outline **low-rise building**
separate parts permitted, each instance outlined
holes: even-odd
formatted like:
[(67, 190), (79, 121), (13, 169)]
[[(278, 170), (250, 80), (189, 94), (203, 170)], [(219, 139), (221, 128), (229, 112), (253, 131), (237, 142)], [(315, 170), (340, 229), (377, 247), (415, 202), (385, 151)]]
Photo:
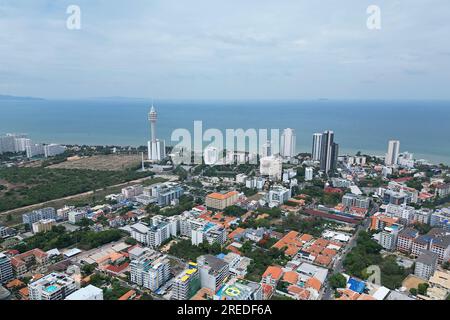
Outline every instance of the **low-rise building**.
[(66, 297), (65, 300), (78, 300), (82, 301), (91, 300), (104, 300), (103, 297), (103, 290), (99, 288), (92, 285), (89, 285), (85, 287), (80, 289), (79, 289)]
[(30, 300), (62, 300), (64, 299), (77, 290), (77, 287), (74, 279), (65, 274), (59, 273), (52, 273), (28, 284), (29, 296)]

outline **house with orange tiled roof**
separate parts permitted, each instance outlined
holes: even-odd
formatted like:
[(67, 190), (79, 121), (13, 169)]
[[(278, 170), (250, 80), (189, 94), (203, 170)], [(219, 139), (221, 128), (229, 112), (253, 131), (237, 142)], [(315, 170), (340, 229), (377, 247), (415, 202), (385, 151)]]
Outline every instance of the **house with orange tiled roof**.
[(285, 254), (291, 256), (295, 255), (302, 247), (303, 246), (303, 242), (298, 232), (294, 231), (290, 231), (282, 238), (276, 243), (272, 247), (281, 250), (285, 250)]
[(135, 290), (131, 290), (129, 291), (117, 299), (123, 301), (127, 300), (131, 300), (135, 298), (136, 296), (136, 292)]
[(18, 277), (22, 276), (27, 272), (31, 270), (35, 266), (49, 266), (49, 259), (48, 254), (40, 249), (36, 248), (15, 256), (11, 257), (11, 264), (15, 273)]
[(23, 288), (18, 291), (20, 296), (21, 296), (22, 300), (28, 300), (29, 298), (29, 291), (28, 287), (25, 287)]
[(228, 238), (232, 240), (240, 240), (235, 237), (239, 238), (244, 234), (246, 229), (238, 227), (230, 233), (228, 234)]
[(6, 284), (6, 288), (9, 289), (17, 288), (25, 286), (25, 283), (21, 281), (18, 279), (14, 279), (12, 280)]
[(275, 266), (269, 266), (264, 273), (263, 273), (261, 282), (267, 284), (271, 285), (275, 287), (281, 278), (283, 274), (283, 269), (282, 271), (281, 267)]
[(288, 271), (283, 274), (283, 281), (290, 283), (292, 285), (296, 285), (298, 281), (298, 277), (299, 277), (297, 272), (293, 271)]
[(329, 266), (332, 260), (332, 257), (326, 255), (320, 254), (319, 254), (314, 261), (314, 263), (319, 264), (317, 265), (325, 266), (325, 267)]
[(341, 296), (335, 299), (337, 300), (356, 300), (359, 298), (360, 294), (354, 291), (347, 288), (345, 289), (337, 289), (337, 291), (340, 295)]
[(309, 300), (311, 294), (310, 293), (308, 290), (295, 285), (292, 285), (287, 288), (288, 293), (293, 296), (298, 300)]
[(274, 289), (272, 286), (264, 283), (261, 284), (262, 287), (264, 300), (268, 300), (272, 297)]
[(320, 292), (321, 286), (322, 288), (322, 283), (317, 278), (313, 277), (312, 277), (307, 280), (305, 285), (307, 288), (311, 288), (317, 291), (318, 292)]

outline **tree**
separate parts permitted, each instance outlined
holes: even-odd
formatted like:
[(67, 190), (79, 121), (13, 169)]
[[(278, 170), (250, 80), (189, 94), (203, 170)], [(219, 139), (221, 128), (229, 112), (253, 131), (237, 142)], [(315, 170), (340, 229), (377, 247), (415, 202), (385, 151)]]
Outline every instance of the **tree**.
[(410, 291), (411, 294), (415, 296), (417, 295), (417, 289), (415, 288), (411, 288)]
[(341, 288), (345, 288), (347, 282), (345, 277), (340, 273), (334, 273), (329, 279), (330, 286), (334, 289)]
[(428, 287), (429, 287), (429, 284), (427, 283), (420, 283), (417, 290), (418, 294), (425, 295), (426, 295)]
[(131, 237), (128, 237), (125, 241), (126, 244), (131, 245), (135, 245), (137, 244), (137, 240)]

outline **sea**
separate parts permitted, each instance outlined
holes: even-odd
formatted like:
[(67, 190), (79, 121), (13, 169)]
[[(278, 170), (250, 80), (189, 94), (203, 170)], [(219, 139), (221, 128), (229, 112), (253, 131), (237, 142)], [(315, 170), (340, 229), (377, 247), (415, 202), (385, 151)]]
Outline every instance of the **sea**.
[[(319, 99), (321, 100), (157, 100), (153, 102), (158, 114), (157, 129), (158, 138), (166, 140), (166, 145), (174, 145), (179, 141), (171, 141), (171, 134), (175, 129), (184, 128), (193, 132), (194, 121), (203, 121), (203, 130), (214, 128), (222, 130), (229, 129), (277, 129), (292, 128), (296, 130), (297, 152), (311, 152), (313, 133), (331, 130), (335, 132), (335, 140), (340, 146), (340, 154), (354, 154), (360, 151), (366, 154), (385, 156), (388, 140), (395, 139), (401, 142), (401, 152), (407, 151), (413, 153), (416, 159), (425, 159), (431, 162), (450, 164), (450, 101), (428, 101), (338, 100)], [(45, 143), (136, 146), (145, 145), (149, 139), (150, 133), (148, 114), (152, 101), (146, 99), (102, 98), (79, 100), (0, 100), (0, 134), (9, 133), (27, 133), (30, 139), (37, 143)]]

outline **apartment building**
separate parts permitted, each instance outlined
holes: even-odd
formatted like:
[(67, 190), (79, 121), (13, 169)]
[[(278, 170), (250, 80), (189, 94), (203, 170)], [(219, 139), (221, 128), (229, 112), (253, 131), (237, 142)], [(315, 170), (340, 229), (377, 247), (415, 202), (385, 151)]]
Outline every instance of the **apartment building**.
[(48, 207), (49, 208), (38, 209), (40, 210), (35, 210), (31, 212), (23, 214), (22, 217), (23, 224), (24, 224), (28, 225), (31, 229), (33, 223), (37, 222), (40, 220), (49, 219), (53, 219), (57, 220), (57, 216), (56, 211), (54, 208)]
[(130, 270), (131, 282), (135, 283), (145, 288), (155, 291), (168, 281), (170, 274), (170, 267), (169, 260), (167, 256), (163, 255), (158, 252), (148, 249), (148, 251), (143, 255), (136, 259), (131, 261), (130, 266)]
[(397, 250), (404, 253), (408, 254), (411, 252), (414, 240), (419, 236), (419, 232), (416, 230), (412, 228), (405, 228), (399, 232), (397, 240)]
[(435, 253), (428, 250), (423, 250), (415, 262), (415, 267), (414, 274), (420, 278), (428, 280), (434, 273), (436, 269), (438, 260), (438, 255)]
[(38, 280), (31, 282), (28, 286), (29, 292), (29, 296), (30, 300), (62, 300), (77, 290), (77, 287), (74, 279), (65, 274), (61, 273), (52, 273), (43, 277)]
[(26, 273), (34, 268), (46, 268), (49, 264), (49, 258), (48, 254), (40, 249), (36, 248), (31, 250), (15, 256), (11, 258), (11, 263), (16, 277), (22, 276)]
[(3, 253), (0, 253), (0, 285), (9, 281), (13, 279), (14, 278), (12, 266), (10, 258)]
[(205, 203), (208, 208), (210, 208), (220, 210), (226, 209), (225, 208), (234, 204), (238, 201), (239, 195), (240, 194), (236, 191), (230, 191), (232, 192), (224, 193), (225, 194), (219, 193), (213, 193), (206, 196), (206, 200)]
[(225, 280), (229, 275), (229, 267), (227, 263), (223, 260), (214, 256), (210, 255), (204, 255), (197, 258), (197, 263), (200, 275), (200, 279), (202, 288), (207, 288), (215, 292), (221, 287)]
[(51, 231), (52, 227), (57, 224), (55, 219), (42, 219), (44, 220), (40, 220), (32, 224), (32, 229), (33, 233), (35, 233)]
[(185, 270), (176, 277), (172, 286), (172, 299), (177, 300), (189, 300), (201, 287), (200, 277), (199, 272), (197, 268), (197, 264), (191, 262), (188, 269)]

